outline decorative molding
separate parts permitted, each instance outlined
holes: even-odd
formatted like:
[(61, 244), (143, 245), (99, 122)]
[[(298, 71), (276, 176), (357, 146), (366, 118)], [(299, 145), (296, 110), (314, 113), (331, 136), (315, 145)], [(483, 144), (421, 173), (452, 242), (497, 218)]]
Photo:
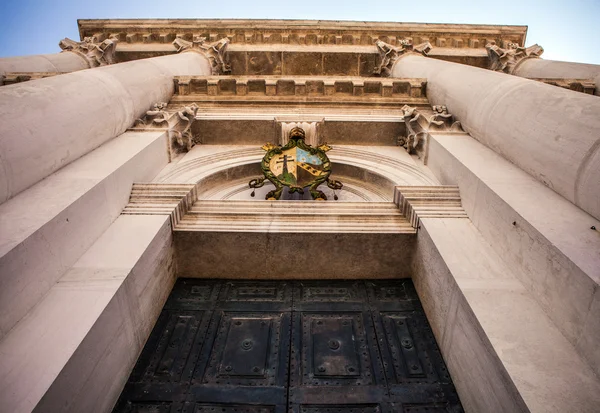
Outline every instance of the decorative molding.
[(169, 215), (171, 220), (172, 228), (176, 228), (178, 224), (184, 216), (191, 208), (198, 198), (197, 193), (197, 186), (194, 184), (174, 184), (152, 183), (134, 183), (131, 192), (129, 202), (125, 207), (121, 214), (128, 215)]
[(191, 51), (200, 53), (206, 56), (210, 60), (213, 75), (231, 74), (231, 67), (228, 62), (227, 47), (229, 43), (229, 38), (223, 38), (212, 43), (206, 43), (206, 37), (195, 36), (191, 42), (180, 37), (179, 37), (174, 40), (172, 44), (175, 46), (177, 53)]
[(229, 76), (225, 77), (209, 76), (175, 76), (175, 93), (172, 102), (190, 102), (227, 100), (228, 102), (255, 104), (260, 101), (271, 104), (275, 101), (296, 101), (303, 104), (326, 102), (334, 105), (363, 103), (370, 105), (391, 104), (395, 105), (408, 103), (417, 104), (426, 104), (426, 79), (419, 78), (409, 79), (333, 76)]
[(489, 68), (492, 70), (512, 74), (519, 63), (528, 58), (539, 58), (544, 51), (542, 47), (536, 44), (527, 48), (518, 46), (518, 44), (510, 42), (504, 42), (504, 48), (499, 47), (494, 43), (490, 43), (486, 44), (486, 48), (489, 60)]
[(419, 53), (425, 56), (431, 51), (432, 47), (428, 41), (413, 47), (412, 38), (408, 38), (400, 41), (398, 46), (391, 45), (380, 40), (376, 40), (375, 43), (380, 57), (378, 65), (374, 69), (374, 75), (385, 77), (389, 77), (391, 75), (391, 71), (394, 64), (399, 57), (407, 53), (414, 52)]
[(87, 61), (90, 68), (107, 65), (115, 63), (115, 57), (116, 45), (118, 41), (116, 38), (109, 38), (99, 42), (97, 37), (85, 37), (82, 42), (77, 42), (68, 38), (63, 39), (58, 43), (63, 52), (72, 52), (81, 56)]
[(420, 226), (420, 219), (427, 218), (468, 218), (467, 214), (462, 206), (459, 188), (458, 186), (396, 186), (394, 193), (394, 203), (398, 206), (401, 213), (409, 221), (413, 228), (418, 229)]
[(311, 202), (307, 209), (307, 201), (288, 201), (281, 203), (266, 201), (236, 201), (230, 200), (220, 201), (198, 200), (197, 184), (134, 183), (132, 189), (129, 202), (122, 211), (123, 215), (169, 215), (173, 231), (240, 232), (281, 232), (296, 233), (300, 232), (325, 233), (381, 233), (416, 234), (416, 228), (409, 223), (392, 202), (347, 202), (339, 203)]
[(556, 86), (567, 89), (588, 94), (594, 95), (596, 87), (597, 87), (594, 79), (585, 79), (563, 78), (529, 78), (530, 80), (534, 80), (542, 82), (551, 85)]
[(453, 115), (449, 114), (445, 105), (432, 106), (433, 115), (427, 115), (423, 113), (416, 108), (405, 105), (402, 109), (404, 123), (406, 128), (405, 135), (398, 137), (398, 145), (404, 147), (409, 154), (417, 155), (419, 159), (422, 159), (424, 164), (427, 165), (428, 149), (429, 141), (431, 132), (456, 132), (465, 133), (462, 129), (459, 121), (455, 121)]
[(165, 102), (158, 102), (153, 105), (152, 109), (148, 110), (145, 115), (141, 118), (136, 120), (135, 126), (141, 127), (145, 127), (168, 128), (168, 121), (172, 114), (167, 111), (168, 104)]

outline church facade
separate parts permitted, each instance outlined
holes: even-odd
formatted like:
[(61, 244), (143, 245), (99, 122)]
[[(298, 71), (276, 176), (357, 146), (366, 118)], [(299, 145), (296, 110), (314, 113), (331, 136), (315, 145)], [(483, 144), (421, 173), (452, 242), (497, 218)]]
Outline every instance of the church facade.
[[(80, 40), (62, 39), (59, 54), (0, 58), (0, 412), (111, 412), (160, 412), (191, 411), (306, 412), (341, 411), (594, 412), (600, 401), (600, 65), (544, 60), (542, 46), (526, 44), (527, 26), (509, 26), (320, 21), (155, 19), (151, 20), (79, 20)], [(206, 331), (223, 354), (212, 365), (209, 351), (196, 388), (189, 387), (176, 406), (166, 402), (178, 358), (167, 352), (185, 342), (151, 333), (156, 325), (175, 331), (184, 318), (183, 331)], [(429, 355), (414, 352), (415, 324), (405, 324), (405, 299), (422, 309), (439, 364), (452, 380), (439, 385), (457, 397), (418, 404), (402, 385), (426, 383)], [(169, 379), (161, 379), (157, 366), (137, 404), (124, 399), (147, 348), (161, 348), (158, 363), (168, 363)], [(208, 381), (231, 376), (236, 369), (222, 360), (280, 356), (290, 376), (251, 365), (225, 388), (201, 387)], [(233, 385), (248, 391), (257, 375), (272, 388), (273, 405), (252, 394), (246, 404)], [(270, 326), (265, 338), (288, 334), (291, 341), (256, 350), (264, 325)], [(368, 344), (356, 344), (356, 365), (343, 344), (364, 336)], [(250, 330), (235, 334), (240, 307)], [(206, 405), (186, 398), (211, 396), (222, 394)], [(221, 338), (218, 326), (226, 322), (231, 340)], [(171, 328), (167, 311), (181, 311)], [(390, 380), (405, 365), (412, 373)], [(311, 383), (303, 383), (303, 369), (311, 369)]]

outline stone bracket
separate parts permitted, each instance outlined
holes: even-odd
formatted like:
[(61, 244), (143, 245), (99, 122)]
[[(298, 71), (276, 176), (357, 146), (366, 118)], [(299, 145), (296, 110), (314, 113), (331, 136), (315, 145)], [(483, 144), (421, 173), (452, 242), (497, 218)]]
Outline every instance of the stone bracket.
[(428, 115), (416, 108), (406, 105), (401, 109), (406, 129), (405, 135), (398, 138), (398, 145), (404, 147), (408, 153), (416, 155), (427, 165), (428, 157), (428, 149), (431, 132), (448, 132), (453, 133), (455, 132), (464, 133), (459, 121), (455, 121), (453, 115), (448, 113), (446, 106), (440, 105), (432, 107), (433, 111), (433, 115)]
[(169, 162), (180, 153), (184, 153), (189, 151), (194, 146), (195, 142), (191, 131), (191, 127), (196, 118), (198, 107), (195, 103), (175, 109), (168, 109), (168, 104), (165, 102), (158, 102), (141, 118), (136, 120), (135, 125), (129, 130), (164, 129), (167, 131)]
[(400, 211), (415, 229), (420, 228), (420, 218), (468, 218), (468, 217), (462, 205), (458, 186), (396, 186), (394, 192), (394, 203), (399, 207)]

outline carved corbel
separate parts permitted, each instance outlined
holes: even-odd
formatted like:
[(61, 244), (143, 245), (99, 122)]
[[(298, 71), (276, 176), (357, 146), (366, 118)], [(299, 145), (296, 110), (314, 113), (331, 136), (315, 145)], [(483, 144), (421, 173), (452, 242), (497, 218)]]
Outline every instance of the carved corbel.
[(379, 40), (375, 41), (380, 57), (379, 65), (374, 68), (374, 74), (383, 77), (389, 77), (393, 66), (396, 60), (401, 56), (407, 53), (418, 53), (426, 56), (432, 48), (430, 43), (426, 42), (413, 47), (411, 39), (404, 39), (399, 42), (399, 46), (394, 46)]
[(227, 48), (229, 43), (229, 39), (225, 38), (213, 43), (206, 43), (206, 37), (195, 36), (193, 41), (188, 41), (181, 38), (176, 38), (173, 42), (173, 44), (177, 50), (177, 53), (191, 51), (201, 53), (207, 57), (211, 63), (212, 75), (231, 74), (231, 68), (228, 62), (228, 55)]
[(146, 127), (163, 128), (168, 127), (168, 120), (171, 115), (167, 110), (167, 102), (156, 102), (153, 106), (142, 118), (136, 120), (134, 127)]
[(539, 58), (544, 51), (542, 47), (536, 44), (527, 48), (521, 47), (514, 43), (509, 43), (507, 48), (502, 48), (493, 43), (489, 43), (486, 45), (489, 61), (489, 68), (492, 70), (512, 74), (519, 63), (528, 58)]
[(192, 103), (191, 105), (183, 107), (168, 119), (168, 130), (169, 152), (171, 159), (178, 154), (188, 152), (195, 144), (191, 130), (191, 126), (195, 120), (198, 109), (196, 104)]
[(59, 46), (63, 52), (73, 52), (83, 57), (87, 61), (90, 68), (107, 65), (115, 63), (115, 58), (116, 46), (119, 41), (115, 38), (106, 39), (101, 42), (97, 42), (93, 37), (85, 37), (82, 42), (77, 42), (67, 38), (64, 39), (59, 42)]
[(459, 122), (454, 120), (453, 115), (449, 114), (446, 107), (441, 105), (432, 107), (434, 113), (429, 116), (422, 113), (416, 108), (406, 105), (401, 108), (406, 130), (405, 135), (398, 138), (398, 145), (404, 147), (409, 154), (414, 154), (426, 164), (430, 137), (430, 132), (463, 132)]
[(168, 110), (166, 102), (159, 102), (154, 104), (152, 108), (146, 112), (142, 118), (136, 120), (132, 130), (138, 130), (159, 129), (166, 130), (167, 138), (167, 144), (170, 162), (177, 154), (188, 152), (196, 143), (192, 135), (191, 127), (196, 117), (198, 107), (195, 103), (175, 109)]

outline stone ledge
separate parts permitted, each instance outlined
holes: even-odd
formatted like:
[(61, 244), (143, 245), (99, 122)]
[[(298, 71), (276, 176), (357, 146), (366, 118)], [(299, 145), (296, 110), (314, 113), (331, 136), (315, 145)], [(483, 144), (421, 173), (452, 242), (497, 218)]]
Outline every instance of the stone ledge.
[(170, 215), (174, 231), (179, 232), (194, 231), (215, 232), (316, 233), (382, 233), (413, 234), (417, 232), (400, 213), (393, 203), (382, 202), (288, 201), (219, 201), (197, 200), (197, 185), (181, 184), (156, 184), (134, 184), (129, 204), (123, 209), (122, 215)]
[(394, 203), (399, 206), (400, 211), (408, 220), (415, 229), (420, 228), (420, 219), (425, 218), (468, 218), (468, 217), (462, 205), (458, 186), (396, 186), (394, 192)]

